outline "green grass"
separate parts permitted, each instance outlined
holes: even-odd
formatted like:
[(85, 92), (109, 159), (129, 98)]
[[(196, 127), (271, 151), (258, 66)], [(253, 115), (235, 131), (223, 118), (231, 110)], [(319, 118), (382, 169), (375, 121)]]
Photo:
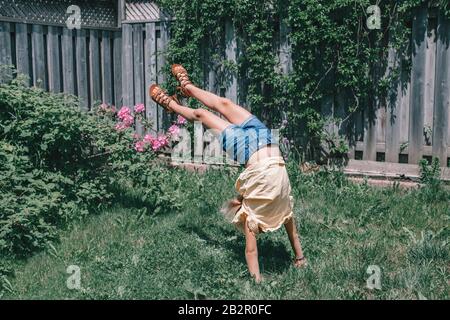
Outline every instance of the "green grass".
[[(178, 299), (186, 298), (245, 299), (449, 299), (449, 217), (450, 207), (448, 193), (431, 200), (423, 197), (423, 191), (418, 190), (405, 192), (395, 188), (376, 189), (363, 185), (352, 185), (339, 174), (320, 173), (313, 176), (300, 175), (292, 171), (291, 179), (296, 200), (296, 218), (309, 266), (299, 270), (290, 266), (293, 257), (284, 229), (262, 235), (258, 241), (261, 268), (265, 279), (262, 284), (256, 284), (249, 278), (244, 257), (244, 237), (223, 219), (218, 210), (222, 202), (233, 196), (233, 184), (236, 174), (220, 171), (204, 175), (181, 173), (175, 176), (183, 199), (181, 212), (162, 212), (156, 215), (143, 215), (131, 198), (117, 206), (77, 224), (63, 232), (60, 243), (15, 266), (15, 275), (8, 277), (4, 298), (25, 299)], [(70, 264), (81, 267), (81, 290), (69, 290), (65, 284), (69, 275), (65, 271)], [(366, 289), (367, 269), (371, 264), (381, 267), (381, 290)]]

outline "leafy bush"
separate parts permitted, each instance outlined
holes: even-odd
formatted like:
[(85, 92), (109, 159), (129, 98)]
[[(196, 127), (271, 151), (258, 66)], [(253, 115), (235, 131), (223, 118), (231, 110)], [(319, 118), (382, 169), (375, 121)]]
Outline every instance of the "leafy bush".
[(419, 163), (420, 169), (420, 180), (422, 184), (421, 190), (420, 194), (424, 201), (430, 202), (441, 199), (445, 199), (447, 196), (446, 192), (443, 189), (443, 184), (440, 178), (441, 172), (440, 163), (438, 158), (433, 158), (430, 166), (426, 160), (422, 159)]
[(137, 153), (133, 148), (135, 140), (132, 133), (132, 128), (119, 132), (114, 129), (114, 118), (109, 115), (98, 116), (95, 112), (85, 113), (80, 111), (76, 98), (70, 96), (47, 93), (39, 89), (25, 87), (20, 77), (8, 84), (0, 85), (0, 252), (2, 256), (20, 256), (25, 257), (37, 250), (47, 247), (50, 241), (57, 239), (59, 229), (118, 200), (124, 200), (129, 188), (140, 194), (141, 203), (132, 203), (148, 208), (148, 213), (157, 212), (164, 208), (170, 210), (177, 208), (177, 199), (173, 189), (167, 187), (167, 181), (171, 181), (162, 169), (162, 165), (152, 164), (155, 157), (152, 153)]

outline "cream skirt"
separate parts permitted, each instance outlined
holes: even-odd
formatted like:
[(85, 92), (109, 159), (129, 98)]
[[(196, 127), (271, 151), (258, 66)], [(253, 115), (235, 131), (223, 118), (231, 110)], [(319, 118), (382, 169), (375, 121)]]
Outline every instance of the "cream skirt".
[(289, 178), (286, 170), (285, 163), (282, 157), (267, 157), (247, 167), (240, 175), (236, 182), (235, 186), (237, 191), (243, 198), (242, 205), (232, 218), (231, 222), (236, 225), (239, 229), (243, 230), (243, 223), (246, 219), (250, 230), (256, 234), (261, 232), (274, 231), (278, 229), (292, 217), (293, 213), (293, 200)]

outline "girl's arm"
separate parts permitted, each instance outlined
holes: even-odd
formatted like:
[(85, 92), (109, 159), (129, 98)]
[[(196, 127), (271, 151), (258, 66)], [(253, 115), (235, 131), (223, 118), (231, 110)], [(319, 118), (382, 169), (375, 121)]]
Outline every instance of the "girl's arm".
[(262, 280), (261, 277), (259, 268), (258, 257), (257, 242), (255, 234), (250, 230), (247, 224), (247, 221), (244, 221), (244, 228), (246, 240), (246, 244), (245, 253), (247, 263), (250, 274), (254, 277), (256, 282), (258, 283)]

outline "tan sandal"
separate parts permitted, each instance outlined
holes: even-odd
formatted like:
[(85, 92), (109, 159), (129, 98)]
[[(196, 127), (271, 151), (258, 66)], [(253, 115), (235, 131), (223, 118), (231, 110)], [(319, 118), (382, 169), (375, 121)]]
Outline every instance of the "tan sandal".
[(174, 112), (173, 111), (169, 106), (169, 105), (171, 101), (175, 101), (179, 104), (178, 98), (177, 100), (176, 95), (170, 96), (162, 89), (156, 84), (152, 84), (149, 89), (149, 93), (152, 99), (157, 103), (163, 107), (170, 113)]
[(180, 84), (180, 86), (176, 88), (179, 90), (184, 97), (192, 97), (186, 88), (187, 84), (194, 84), (190, 81), (189, 76), (187, 71), (182, 65), (178, 64), (173, 64), (171, 69), (173, 74), (176, 78)]

